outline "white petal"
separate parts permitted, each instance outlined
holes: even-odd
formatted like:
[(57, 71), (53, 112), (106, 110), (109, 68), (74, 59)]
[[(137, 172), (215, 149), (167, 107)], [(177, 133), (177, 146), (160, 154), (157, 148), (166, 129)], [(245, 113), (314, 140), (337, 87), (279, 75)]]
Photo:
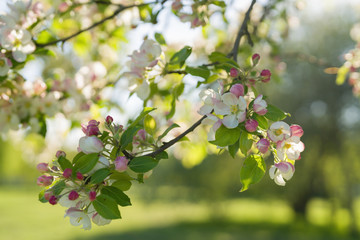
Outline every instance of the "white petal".
[(269, 170), (269, 175), (271, 179), (274, 179), (275, 175), (275, 172), (277, 168), (273, 165), (273, 167), (272, 165), (270, 169)]
[(17, 62), (24, 62), (26, 59), (27, 55), (23, 52), (20, 50), (16, 50), (12, 52), (12, 54), (14, 58)]
[(231, 129), (237, 127), (239, 123), (235, 115), (228, 115), (223, 118), (222, 122), (226, 127)]
[(233, 94), (229, 92), (227, 93), (225, 93), (222, 97), (223, 102), (227, 105), (230, 106), (234, 105), (238, 105), (239, 101), (239, 99)]
[(213, 106), (212, 105), (208, 105), (206, 104), (200, 108), (198, 112), (200, 113), (198, 114), (204, 115), (208, 114), (213, 110)]
[(214, 110), (216, 114), (223, 115), (230, 114), (230, 107), (224, 103), (223, 102), (219, 102), (214, 105)]
[(276, 184), (281, 186), (285, 186), (286, 183), (283, 178), (281, 174), (276, 174), (275, 178), (274, 179), (274, 180)]
[(136, 93), (140, 99), (144, 100), (147, 99), (150, 94), (150, 88), (147, 82), (145, 80), (142, 85), (141, 85), (136, 89)]

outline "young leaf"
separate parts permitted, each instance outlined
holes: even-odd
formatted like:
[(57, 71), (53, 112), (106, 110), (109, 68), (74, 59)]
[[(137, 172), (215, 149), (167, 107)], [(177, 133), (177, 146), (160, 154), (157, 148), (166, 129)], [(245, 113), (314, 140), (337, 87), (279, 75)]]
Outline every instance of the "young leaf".
[(228, 67), (232, 67), (239, 68), (239, 65), (233, 60), (229, 58), (224, 54), (219, 52), (212, 52), (209, 57), (210, 61), (214, 63), (214, 62), (218, 62), (222, 64), (228, 65)]
[(110, 170), (106, 168), (103, 168), (96, 171), (96, 172), (91, 175), (91, 178), (90, 183), (96, 184), (101, 183), (108, 175), (109, 177), (110, 171)]
[(67, 169), (65, 168), (69, 168), (71, 169), (73, 167), (70, 161), (64, 157), (62, 156), (61, 155), (58, 159), (58, 162), (62, 170)]
[(177, 128), (180, 127), (178, 124), (174, 123), (166, 129), (158, 138), (158, 142), (159, 141), (169, 133), (167, 132), (170, 132), (173, 128)]
[(343, 66), (339, 68), (337, 73), (336, 82), (337, 85), (342, 85), (345, 81), (347, 75), (349, 71), (349, 68), (344, 66)]
[(268, 119), (272, 121), (279, 121), (285, 119), (287, 115), (280, 109), (270, 104), (268, 104), (267, 109), (268, 111), (264, 116)]
[(156, 122), (154, 118), (150, 115), (146, 115), (144, 119), (144, 127), (146, 132), (152, 135), (155, 133), (156, 127)]
[(209, 142), (211, 143), (218, 146), (222, 147), (226, 147), (227, 146), (232, 145), (238, 141), (241, 131), (237, 126), (237, 128), (229, 129), (222, 125), (216, 132), (215, 135), (215, 140)]
[(116, 219), (121, 218), (120, 212), (118, 208), (117, 203), (114, 199), (109, 196), (104, 194), (100, 194), (100, 195), (96, 197), (96, 198), (92, 203), (95, 209), (100, 215), (106, 219)]
[(254, 184), (260, 181), (265, 174), (266, 167), (264, 159), (259, 155), (249, 155), (245, 160), (240, 173), (240, 180), (242, 184), (242, 187), (240, 191), (242, 192), (248, 189), (250, 184)]
[(117, 188), (113, 186), (106, 186), (101, 189), (101, 194), (107, 195), (114, 199), (118, 205), (123, 206), (127, 206), (131, 205), (131, 203), (130, 199), (127, 195)]
[(150, 107), (145, 107), (138, 117), (128, 126), (128, 129), (133, 127), (137, 125), (147, 114), (155, 110), (156, 110), (156, 108)]
[(185, 71), (190, 74), (194, 76), (198, 76), (204, 78), (206, 81), (207, 77), (208, 79), (210, 75), (210, 70), (209, 70), (205, 67), (194, 67), (186, 66)]
[(240, 145), (240, 149), (242, 153), (246, 156), (248, 152), (251, 148), (253, 143), (251, 134), (247, 133), (246, 131), (242, 131), (240, 137), (239, 141)]
[(99, 158), (98, 153), (90, 153), (92, 154), (87, 154), (82, 156), (78, 159), (74, 165), (74, 170), (83, 174), (84, 174), (92, 170), (95, 166), (98, 161)]
[(239, 139), (237, 142), (232, 145), (230, 145), (228, 146), (228, 150), (230, 154), (233, 158), (235, 158), (237, 151), (238, 153), (239, 147)]
[(130, 189), (132, 185), (131, 181), (127, 180), (118, 180), (120, 181), (115, 181), (111, 186), (115, 187), (121, 190), (122, 191), (126, 191)]
[(49, 201), (47, 200), (46, 200), (44, 196), (45, 192), (45, 189), (44, 189), (41, 191), (40, 192), (38, 196), (38, 200), (43, 203), (45, 203)]
[(76, 154), (72, 161), (73, 164), (75, 164), (80, 158), (81, 157), (87, 154), (83, 153), (84, 152), (78, 152), (80, 153)]
[(169, 157), (166, 151), (163, 151), (161, 152), (155, 156), (155, 159), (158, 160), (164, 159), (168, 159)]
[(166, 45), (166, 42), (163, 35), (160, 33), (155, 33), (155, 39), (158, 43), (162, 45)]
[(128, 144), (130, 144), (133, 140), (133, 138), (136, 134), (141, 128), (140, 126), (135, 126), (133, 127), (129, 127), (129, 128), (125, 130), (121, 136), (120, 140), (121, 148), (120, 150), (122, 150), (126, 148)]
[(170, 65), (174, 65), (179, 64), (179, 65), (181, 68), (184, 64), (186, 60), (190, 55), (192, 51), (192, 48), (188, 46), (186, 46), (179, 51), (174, 54), (171, 58), (169, 63)]
[(256, 114), (254, 114), (255, 120), (259, 123), (259, 127), (261, 127), (261, 128), (266, 130), (267, 128), (268, 130), (269, 125), (267, 119), (263, 116)]
[(117, 181), (126, 180), (133, 180), (133, 178), (131, 176), (130, 177), (128, 173), (124, 172), (118, 172), (117, 171), (113, 172), (110, 176), (110, 179), (119, 180)]
[(130, 167), (130, 169), (137, 173), (144, 173), (149, 171), (158, 165), (158, 161), (148, 156), (140, 156), (142, 157), (137, 157), (131, 160), (128, 166)]
[(66, 181), (63, 180), (56, 182), (51, 188), (52, 191), (55, 196), (60, 194), (64, 189), (66, 187), (65, 182)]

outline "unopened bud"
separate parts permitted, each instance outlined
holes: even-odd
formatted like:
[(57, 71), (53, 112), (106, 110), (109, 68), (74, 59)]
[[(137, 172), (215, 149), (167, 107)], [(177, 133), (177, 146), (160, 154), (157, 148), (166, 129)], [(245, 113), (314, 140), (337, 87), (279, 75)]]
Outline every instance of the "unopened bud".
[(71, 177), (72, 173), (72, 169), (68, 168), (64, 169), (63, 175), (65, 179), (66, 178), (67, 179)]
[(252, 55), (252, 65), (255, 66), (257, 65), (260, 59), (260, 55), (256, 53)]
[(48, 169), (48, 164), (46, 163), (39, 163), (36, 168), (37, 168), (37, 169), (40, 173), (44, 173), (48, 172), (49, 168)]
[(109, 114), (106, 118), (106, 124), (109, 125), (113, 122), (113, 119)]
[(258, 126), (258, 122), (254, 119), (250, 119), (246, 121), (245, 126), (245, 127), (248, 132), (252, 132), (256, 131), (256, 129)]
[(78, 197), (79, 199), (79, 195), (77, 191), (74, 190), (70, 192), (68, 198), (69, 200), (73, 200), (72, 201), (77, 199)]
[(65, 157), (66, 157), (66, 153), (64, 151), (58, 150), (56, 153), (56, 157), (59, 158), (60, 156)]
[(231, 68), (230, 71), (230, 76), (234, 78), (238, 76), (239, 75), (239, 71), (235, 68)]
[(270, 80), (271, 74), (270, 70), (266, 69), (262, 70), (262, 71), (260, 75), (262, 78), (262, 80), (261, 81), (265, 83), (269, 82)]
[(96, 198), (96, 192), (95, 191), (91, 191), (90, 193), (89, 191), (89, 199), (90, 201), (94, 201)]
[(56, 205), (57, 204), (57, 200), (58, 200), (56, 196), (55, 197), (54, 195), (50, 197), (49, 202), (51, 205)]

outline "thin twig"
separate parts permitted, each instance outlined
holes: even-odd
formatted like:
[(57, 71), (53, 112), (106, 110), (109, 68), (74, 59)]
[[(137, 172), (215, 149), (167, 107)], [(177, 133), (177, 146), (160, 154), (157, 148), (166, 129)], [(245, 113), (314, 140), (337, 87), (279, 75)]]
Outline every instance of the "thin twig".
[(149, 3), (137, 4), (125, 6), (121, 5), (119, 7), (117, 10), (115, 10), (113, 14), (99, 21), (84, 29), (82, 29), (75, 33), (70, 35), (70, 36), (59, 39), (46, 43), (39, 43), (35, 42), (35, 43), (38, 48), (40, 47), (44, 47), (57, 44), (57, 43), (61, 42), (63, 43), (70, 39), (71, 39), (79, 35), (84, 32), (88, 31), (102, 24), (107, 21), (112, 19), (116, 16), (121, 12), (127, 9), (135, 7), (140, 7), (146, 5), (158, 3), (159, 2), (151, 2)]
[(170, 141), (166, 143), (165, 143), (159, 148), (153, 152), (150, 153), (143, 156), (149, 156), (154, 158), (156, 155), (164, 151), (168, 148), (175, 144), (177, 142), (184, 137), (189, 133), (195, 130), (195, 128), (199, 126), (204, 119), (208, 117), (205, 114), (203, 117), (196, 122), (194, 124), (181, 134)]
[(250, 43), (252, 43), (252, 41), (250, 37), (249, 39), (250, 34), (248, 32), (247, 28), (247, 24), (250, 18), (250, 12), (251, 12), (253, 7), (256, 2), (256, 0), (252, 0), (251, 4), (245, 15), (243, 22), (240, 27), (234, 44), (233, 48), (229, 54), (228, 56), (233, 58), (234, 61), (237, 61), (237, 57), (240, 41), (242, 37), (242, 36), (247, 35)]

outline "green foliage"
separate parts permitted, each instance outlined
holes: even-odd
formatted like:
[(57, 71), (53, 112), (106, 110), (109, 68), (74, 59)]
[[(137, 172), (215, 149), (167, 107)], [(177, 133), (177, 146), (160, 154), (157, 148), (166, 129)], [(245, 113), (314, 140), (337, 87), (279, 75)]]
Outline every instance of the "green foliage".
[(158, 138), (158, 142), (159, 141), (168, 134), (168, 131), (169, 133), (172, 129), (180, 127), (178, 124), (174, 123), (166, 129)]
[(245, 131), (241, 131), (240, 140), (239, 138), (240, 148), (241, 152), (246, 156), (251, 148), (253, 143), (252, 136), (252, 135)]
[(105, 194), (100, 194), (100, 195), (96, 197), (96, 198), (92, 203), (95, 209), (100, 215), (106, 219), (117, 219), (121, 218), (120, 212), (118, 208), (117, 203), (113, 198)]
[(59, 164), (62, 170), (66, 169), (67, 168), (73, 169), (71, 168), (73, 167), (71, 162), (69, 160), (62, 156), (60, 156), (57, 161), (58, 161)]
[(84, 174), (90, 171), (94, 168), (97, 163), (99, 158), (99, 154), (97, 153), (93, 153), (89, 154), (86, 154), (80, 157), (79, 158), (74, 164), (74, 170), (83, 174)]
[(229, 129), (222, 125), (216, 132), (215, 135), (215, 140), (209, 142), (217, 146), (224, 147), (235, 144), (238, 140), (240, 136), (241, 131), (240, 128), (236, 127), (238, 128)]
[(251, 184), (254, 184), (260, 181), (265, 174), (266, 169), (266, 165), (264, 160), (262, 156), (258, 155), (249, 155), (245, 160), (240, 173), (240, 180), (242, 184), (242, 187), (240, 191), (242, 192), (248, 189)]
[(130, 161), (130, 162), (128, 165), (130, 169), (137, 173), (144, 173), (149, 171), (156, 167), (158, 163), (158, 161), (150, 157), (146, 156), (139, 156), (141, 157), (136, 157)]
[(110, 175), (110, 170), (106, 168), (103, 168), (96, 171), (96, 172), (91, 175), (90, 183), (95, 184), (101, 183), (106, 177)]
[(173, 55), (170, 59), (169, 65), (179, 65), (180, 67), (181, 68), (184, 64), (186, 60), (190, 55), (192, 51), (192, 48), (188, 46), (186, 46), (180, 50)]
[(194, 76), (198, 76), (204, 78), (205, 80), (209, 78), (210, 74), (210, 70), (205, 67), (194, 67), (186, 66), (185, 71), (190, 74)]
[(154, 35), (157, 42), (161, 45), (166, 45), (166, 42), (164, 36), (160, 33), (156, 32), (158, 33), (154, 33), (156, 34)]
[(131, 202), (129, 197), (122, 191), (117, 188), (113, 186), (106, 186), (101, 189), (101, 194), (107, 195), (108, 196), (114, 199), (118, 205), (123, 206), (127, 206), (131, 205)]
[(278, 121), (282, 120), (286, 118), (287, 114), (280, 109), (275, 106), (268, 104), (267, 109), (268, 111), (264, 116), (268, 119), (272, 121)]
[(240, 143), (239, 140), (237, 141), (233, 144), (228, 146), (228, 150), (230, 154), (234, 159), (240, 147)]

